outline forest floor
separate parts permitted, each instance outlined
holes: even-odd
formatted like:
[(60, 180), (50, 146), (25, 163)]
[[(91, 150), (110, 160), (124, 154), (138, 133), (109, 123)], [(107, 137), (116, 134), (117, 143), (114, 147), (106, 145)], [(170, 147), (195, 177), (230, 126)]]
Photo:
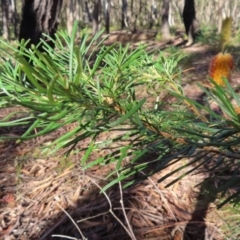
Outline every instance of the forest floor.
[[(143, 239), (190, 240), (204, 239), (208, 240), (239, 239), (240, 236), (233, 236), (232, 228), (227, 226), (240, 220), (232, 206), (227, 206), (219, 210), (216, 206), (217, 197), (202, 191), (201, 186), (195, 187), (212, 173), (206, 172), (206, 166), (194, 171), (166, 189), (168, 183), (180, 176), (179, 171), (159, 184), (157, 180), (192, 160), (187, 158), (170, 166), (165, 170), (154, 175), (125, 190), (120, 184), (103, 194), (98, 193), (106, 183), (105, 177), (114, 169), (114, 164), (95, 167), (84, 171), (78, 163), (84, 153), (76, 152), (64, 157), (63, 150), (50, 156), (43, 152), (42, 148), (62, 134), (75, 126), (68, 126), (46, 136), (20, 143), (13, 141), (0, 142), (0, 239), (8, 240), (13, 239), (28, 240), (67, 239), (62, 236), (70, 236), (74, 239), (105, 240)], [(133, 47), (145, 42), (150, 50), (157, 50), (175, 46), (188, 55), (183, 65), (183, 88), (187, 96), (200, 101), (203, 93), (196, 84), (207, 82), (208, 67), (210, 60), (216, 53), (215, 48), (200, 43), (196, 43), (189, 47), (184, 47), (184, 40), (181, 35), (169, 41), (156, 41), (153, 33), (131, 35), (114, 32), (106, 41), (106, 45), (115, 42), (130, 42)], [(240, 85), (239, 70), (237, 65), (233, 71), (232, 85)], [(92, 156), (90, 161), (110, 153), (112, 149), (104, 149)], [(103, 135), (99, 136), (99, 140), (103, 141), (111, 136), (121, 134), (117, 131), (112, 131)], [(0, 134), (7, 130), (12, 135), (20, 134), (24, 129), (10, 129), (0, 129)], [(15, 109), (1, 109), (0, 120), (4, 117)], [(83, 148), (89, 144), (87, 140), (79, 143), (78, 147)], [(233, 53), (235, 57), (240, 56), (239, 49), (236, 48)], [(155, 154), (144, 157), (148, 160), (156, 158)], [(187, 172), (195, 167), (190, 165), (183, 172)], [(155, 99), (150, 96), (148, 100), (154, 104)], [(73, 223), (67, 213), (71, 216), (75, 223)], [(144, 176), (144, 171), (138, 174)], [(170, 97), (167, 101), (174, 101)], [(121, 142), (117, 144), (127, 144)]]

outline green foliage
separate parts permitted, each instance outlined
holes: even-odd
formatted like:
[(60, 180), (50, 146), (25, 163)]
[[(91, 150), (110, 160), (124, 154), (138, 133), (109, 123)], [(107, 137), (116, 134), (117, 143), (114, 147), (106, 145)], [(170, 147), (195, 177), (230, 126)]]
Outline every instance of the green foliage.
[[(46, 42), (42, 42), (45, 52), (41, 52), (34, 46), (26, 50), (26, 43), (21, 42), (19, 48), (10, 46), (5, 42), (1, 43), (6, 46), (0, 50), (6, 53), (11, 52), (1, 65), (0, 81), (1, 89), (1, 107), (22, 106), (29, 109), (29, 114), (24, 114), (24, 117), (16, 117), (22, 114), (16, 111), (0, 121), (0, 127), (26, 126), (27, 130), (20, 136), (14, 138), (21, 140), (25, 140), (47, 134), (72, 123), (76, 123), (76, 127), (54, 141), (50, 147), (56, 151), (61, 148), (66, 148), (68, 153), (74, 149), (78, 142), (88, 138), (92, 138), (92, 143), (86, 151), (81, 161), (82, 166), (86, 168), (99, 164), (106, 164), (116, 161), (116, 171), (110, 174), (120, 173), (118, 178), (115, 182), (126, 178), (147, 167), (148, 163), (138, 163), (138, 159), (151, 150), (148, 146), (158, 139), (157, 148), (163, 150), (161, 154), (163, 156), (170, 151), (168, 141), (159, 141), (159, 132), (159, 128), (169, 133), (173, 132), (172, 126), (180, 126), (185, 123), (182, 112), (178, 110), (174, 112), (159, 111), (154, 108), (150, 109), (144, 105), (146, 100), (136, 93), (136, 89), (155, 89), (159, 92), (166, 88), (167, 83), (175, 84), (174, 79), (178, 70), (177, 62), (184, 56), (177, 54), (167, 57), (160, 52), (158, 59), (146, 53), (143, 45), (132, 51), (129, 46), (125, 47), (114, 45), (107, 47), (96, 44), (101, 33), (90, 41), (87, 35), (83, 33), (79, 44), (75, 44), (76, 25), (72, 37), (68, 36), (66, 32), (60, 31), (56, 36), (54, 51)], [(134, 139), (131, 144), (107, 156), (88, 163), (89, 156), (104, 145), (106, 147), (112, 143), (124, 139)], [(122, 131), (121, 136), (114, 137), (103, 144), (95, 141), (98, 135), (117, 128)], [(132, 156), (132, 161), (128, 167), (124, 167), (123, 160)], [(1, 136), (2, 140), (12, 138), (12, 136)], [(142, 151), (142, 147), (147, 149)]]
[(240, 217), (239, 212), (240, 208), (239, 203), (237, 204), (233, 207), (231, 203), (227, 204), (219, 211), (220, 215), (219, 213), (220, 220), (224, 220), (224, 224), (221, 229), (225, 236), (224, 240), (225, 239), (238, 240), (240, 235), (240, 230), (239, 225), (240, 227), (239, 218)]
[[(183, 56), (177, 52), (173, 54), (164, 54), (160, 52), (158, 58), (147, 53), (144, 46), (140, 46), (136, 49), (114, 45), (106, 47), (102, 43), (96, 44), (101, 33), (90, 41), (86, 33), (82, 34), (80, 43), (75, 43), (76, 24), (71, 38), (62, 30), (56, 36), (54, 51), (46, 42), (43, 42), (45, 53), (39, 52), (36, 46), (32, 46), (30, 50), (25, 47), (26, 43), (21, 42), (19, 47), (13, 47), (2, 41), (2, 50), (9, 58), (2, 58), (0, 77), (0, 107), (22, 106), (28, 109), (28, 113), (15, 112), (0, 120), (0, 127), (24, 126), (28, 129), (20, 136), (14, 138), (20, 140), (25, 140), (47, 134), (70, 124), (74, 123), (74, 128), (57, 139), (49, 146), (56, 151), (61, 148), (66, 148), (67, 153), (76, 148), (78, 143), (85, 139), (90, 139), (90, 143), (87, 149), (79, 149), (85, 151), (80, 163), (84, 169), (97, 165), (103, 165), (115, 163), (115, 170), (109, 173), (109, 182), (102, 191), (121, 181), (128, 179), (125, 188), (140, 179), (130, 177), (145, 169), (152, 169), (147, 172), (148, 176), (161, 170), (185, 157), (191, 157), (192, 161), (164, 177), (160, 181), (172, 174), (192, 164), (197, 166), (186, 174), (191, 174), (194, 170), (208, 163), (212, 158), (216, 158), (216, 164), (210, 167), (209, 171), (220, 168), (215, 178), (222, 183), (221, 187), (211, 190), (224, 195), (229, 188), (238, 189), (239, 183), (237, 176), (239, 170), (236, 158), (239, 154), (239, 117), (230, 101), (231, 97), (239, 104), (239, 97), (228, 83), (225, 89), (213, 83), (214, 87), (210, 89), (203, 88), (207, 96), (208, 104), (202, 105), (184, 96), (181, 84), (181, 73), (178, 67), (179, 63)], [(126, 144), (118, 148), (110, 154), (88, 161), (92, 153), (119, 141), (126, 141)], [(158, 97), (164, 90), (178, 98), (172, 105), (165, 106), (164, 101)], [(149, 107), (146, 98), (140, 94), (145, 90), (154, 91), (156, 95), (156, 104)], [(103, 143), (96, 140), (99, 135), (116, 129), (122, 133), (117, 136), (113, 136)], [(214, 112), (209, 106), (212, 101), (217, 102), (224, 114), (220, 115)], [(221, 176), (227, 172), (231, 172), (228, 180), (223, 181)], [(152, 159), (144, 160), (149, 153), (153, 153), (157, 156)], [(238, 190), (228, 200), (238, 200)], [(6, 135), (0, 137), (3, 140), (14, 137)]]
[[(216, 164), (209, 168), (209, 172), (214, 171), (215, 175), (214, 177), (210, 177), (204, 181), (204, 188), (209, 190), (212, 194), (225, 196), (230, 188), (235, 192), (218, 206), (221, 207), (230, 201), (237, 203), (239, 202), (239, 179), (238, 175), (240, 170), (239, 165), (239, 156), (240, 151), (239, 146), (240, 141), (239, 108), (240, 100), (239, 96), (231, 86), (225, 78), (226, 87), (219, 86), (215, 82), (210, 80), (213, 85), (213, 88), (208, 89), (201, 87), (207, 96), (207, 105), (202, 105), (174, 92), (178, 97), (183, 99), (198, 111), (209, 117), (196, 122), (189, 127), (189, 125), (187, 125), (181, 129), (176, 129), (179, 131), (188, 132), (192, 137), (193, 140), (188, 141), (188, 145), (194, 145), (198, 149), (207, 150), (207, 155), (197, 158), (197, 162), (194, 158), (193, 163), (201, 162), (198, 167), (203, 164), (207, 164), (212, 159), (216, 159)], [(209, 107), (212, 102), (217, 103), (222, 113), (223, 114), (216, 113)], [(212, 181), (218, 182), (219, 187), (213, 187)]]
[(196, 41), (201, 43), (217, 47), (219, 46), (220, 36), (217, 32), (217, 31), (216, 27), (214, 27), (207, 25), (202, 25), (200, 28), (199, 34), (196, 37)]

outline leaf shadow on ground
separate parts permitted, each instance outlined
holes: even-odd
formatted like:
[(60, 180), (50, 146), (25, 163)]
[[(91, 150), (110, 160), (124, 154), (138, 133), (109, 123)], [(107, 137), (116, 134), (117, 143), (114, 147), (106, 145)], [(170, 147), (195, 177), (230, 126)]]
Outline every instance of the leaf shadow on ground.
[[(20, 222), (15, 223), (14, 228), (8, 230), (18, 238), (23, 234), (20, 230), (24, 228), (28, 239), (60, 239), (52, 236), (52, 234), (70, 236), (81, 240), (81, 236), (76, 227), (60, 208), (58, 204), (64, 208), (76, 222), (83, 235), (88, 239), (131, 239), (116, 217), (126, 226), (128, 220), (137, 239), (150, 239), (154, 237), (174, 237), (178, 235), (184, 236), (184, 240), (195, 239), (204, 239), (199, 237), (201, 233), (216, 234), (216, 239), (220, 239), (218, 233), (214, 233), (216, 226), (205, 225), (207, 215), (213, 210), (209, 207), (217, 195), (210, 196), (202, 191), (207, 188), (195, 188), (202, 180), (212, 174), (204, 167), (181, 179), (179, 174), (183, 174), (187, 172), (173, 172), (178, 168), (182, 168), (183, 163), (190, 165), (184, 171), (191, 171), (197, 163), (192, 155), (179, 156), (179, 159), (173, 158), (174, 164), (170, 163), (165, 170), (159, 171), (161, 162), (150, 163), (154, 160), (160, 156), (154, 152), (149, 152), (138, 161), (138, 163), (150, 162), (148, 168), (120, 183), (123, 185), (129, 181), (138, 180), (132, 187), (123, 190), (117, 185), (100, 195), (100, 189), (97, 185), (104, 187), (110, 179), (104, 181), (104, 177), (115, 168), (114, 164), (110, 166), (95, 167), (84, 172), (79, 164), (80, 155), (75, 156), (71, 166), (63, 166), (59, 169), (61, 155), (46, 158), (41, 155), (33, 159), (30, 154), (25, 158), (18, 175), (19, 181), (9, 186), (7, 191), (2, 191), (3, 196), (17, 187), (17, 191), (12, 193), (16, 195), (18, 199), (14, 208), (4, 210), (6, 219), (10, 219), (9, 213), (18, 211)], [(27, 143), (9, 146), (8, 151), (10, 159), (16, 159), (20, 155), (33, 152), (34, 142)], [(168, 188), (164, 187), (176, 178), (180, 179)], [(16, 147), (25, 151), (25, 153), (13, 152)], [(91, 157), (90, 161), (98, 157), (100, 153)], [(158, 181), (167, 174), (166, 179)], [(40, 137), (39, 142), (45, 142)], [(121, 199), (125, 208), (120, 204)], [(15, 170), (11, 174), (14, 178)], [(81, 146), (89, 143), (80, 143)], [(210, 165), (210, 160), (205, 165)]]
[[(153, 237), (171, 237), (168, 239), (176, 239), (174, 238), (181, 235), (183, 240), (200, 239), (221, 239), (220, 229), (216, 230), (219, 226), (221, 220), (214, 210), (214, 202), (218, 195), (213, 192), (207, 192), (209, 188), (213, 188), (218, 180), (212, 180), (212, 186), (206, 180), (208, 188), (206, 188), (204, 180), (215, 173), (212, 171), (208, 171), (208, 166), (215, 164), (216, 159), (208, 153), (198, 152), (197, 157), (187, 156), (181, 156), (174, 164), (170, 164), (168, 168), (159, 173), (158, 168), (161, 163), (149, 164), (148, 168), (142, 172), (137, 174), (131, 178), (120, 183), (123, 184), (134, 179), (138, 179), (137, 183), (131, 187), (122, 191), (117, 185), (105, 193), (107, 195), (100, 194), (96, 197), (96, 192), (99, 192), (100, 188), (94, 188), (90, 194), (86, 196), (87, 204), (79, 201), (79, 207), (70, 211), (73, 218), (77, 221), (82, 220), (78, 225), (86, 239), (132, 239), (126, 232), (126, 231), (116, 219), (116, 215), (124, 226), (128, 226), (126, 219), (128, 219), (136, 239), (150, 239)], [(55, 226), (50, 232), (52, 234), (62, 234), (74, 237), (78, 239), (81, 237), (73, 223), (69, 221), (68, 217), (64, 216), (64, 223)], [(192, 170), (201, 162), (206, 163), (191, 173), (201, 179), (195, 180), (192, 176), (187, 179), (187, 184), (181, 181), (181, 176)], [(189, 167), (183, 172), (177, 172), (173, 174), (176, 167), (182, 168), (182, 161), (188, 161), (190, 158)], [(158, 155), (154, 153), (149, 153), (138, 161), (151, 161), (158, 158)], [(180, 177), (173, 185), (173, 189), (169, 188), (164, 188), (166, 184), (177, 178)], [(207, 163), (204, 159), (199, 159), (199, 154), (208, 159)], [(90, 174), (90, 178), (94, 178), (97, 174)], [(111, 209), (115, 216), (113, 216), (108, 210)], [(40, 239), (56, 239), (44, 237)], [(104, 181), (98, 185), (104, 186)], [(201, 183), (200, 187), (196, 188), (196, 185)], [(123, 201), (124, 211), (122, 206), (120, 201)], [(168, 178), (164, 177), (168, 171)], [(91, 197), (94, 193), (94, 198)]]
[[(163, 201), (168, 201), (164, 192), (157, 197), (155, 191), (149, 187), (149, 183), (142, 181), (141, 184), (137, 184), (131, 188), (123, 191), (122, 193), (117, 186), (106, 192), (106, 196), (100, 195), (96, 198), (96, 193), (101, 189), (95, 188), (87, 197), (89, 203), (85, 205), (83, 202), (79, 201), (79, 207), (70, 211), (71, 215), (76, 221), (83, 220), (77, 225), (86, 239), (131, 239), (121, 225), (116, 219), (116, 216), (127, 227), (126, 216), (127, 216), (137, 239), (147, 239), (154, 236), (157, 237), (175, 235), (178, 229), (174, 227), (176, 223), (171, 225), (174, 217), (178, 218), (178, 221), (186, 221), (191, 215), (189, 209), (185, 214), (185, 216), (181, 218), (176, 212), (174, 204), (170, 207), (170, 200), (167, 204), (175, 216), (166, 216), (165, 211), (160, 210), (162, 216), (160, 218), (159, 209), (164, 206)], [(54, 228), (50, 229), (50, 234), (61, 234), (74, 237), (80, 239), (81, 237), (78, 231), (68, 217), (64, 216), (62, 221), (57, 222), (60, 225), (54, 225)], [(204, 225), (205, 219), (198, 219), (197, 228), (196, 227), (196, 219), (192, 217), (192, 218), (189, 222), (189, 226), (185, 233), (191, 233), (195, 230), (193, 237), (200, 234), (203, 229), (199, 229), (199, 225)], [(203, 218), (205, 212), (203, 211), (208, 209), (208, 205), (206, 204), (204, 209), (202, 205), (201, 211), (197, 211)], [(123, 201), (125, 210), (123, 211), (119, 200)], [(45, 234), (41, 239), (56, 239), (52, 237), (47, 238)], [(116, 215), (114, 216), (109, 212), (109, 208)], [(178, 210), (183, 210), (178, 204)], [(147, 190), (142, 187), (144, 186), (148, 186)], [(175, 204), (177, 204), (177, 200), (174, 198)], [(184, 238), (187, 239), (196, 239), (194, 238)], [(93, 199), (91, 194), (95, 195)], [(165, 215), (165, 219), (161, 218)], [(152, 194), (156, 196), (151, 197)]]

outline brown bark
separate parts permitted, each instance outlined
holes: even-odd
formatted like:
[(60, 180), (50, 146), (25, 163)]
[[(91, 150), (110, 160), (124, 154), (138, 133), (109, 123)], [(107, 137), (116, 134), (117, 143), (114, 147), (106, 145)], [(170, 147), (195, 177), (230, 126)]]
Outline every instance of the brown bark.
[(168, 19), (169, 21), (169, 14), (170, 0), (164, 0), (163, 3), (162, 8), (162, 12), (161, 25), (162, 23), (161, 28), (162, 38), (164, 39), (168, 39), (170, 36), (170, 29)]
[(126, 28), (130, 27), (128, 25), (128, 5), (127, 0), (122, 0), (122, 9), (121, 7), (122, 11), (122, 15), (121, 24), (121, 29), (124, 29), (126, 26)]
[(139, 16), (141, 12), (141, 7), (142, 3), (141, 1), (135, 2), (132, 0), (122, 0), (122, 29), (125, 27), (129, 29), (132, 33), (136, 33), (137, 31), (137, 21)]
[(13, 25), (15, 38), (19, 37), (18, 36), (18, 21), (17, 21), (18, 19), (16, 7), (16, 0), (11, 0), (10, 3), (11, 3), (9, 7), (9, 19)]
[[(79, 22), (81, 18), (80, 18), (81, 16), (80, 15), (82, 11), (81, 6), (81, 1), (79, 0), (68, 0), (66, 3), (66, 24), (69, 35), (72, 33), (72, 29), (74, 24), (74, 21), (78, 21)], [(79, 31), (78, 30), (77, 35), (79, 35)]]
[(107, 34), (111, 33), (110, 32), (110, 14), (111, 4), (111, 0), (106, 0), (105, 11), (105, 29)]
[(89, 8), (89, 4), (88, 1), (85, 1), (85, 9), (87, 14), (88, 22), (92, 22), (92, 17), (91, 12)]
[(68, 0), (66, 3), (66, 22), (67, 30), (70, 36), (72, 32), (72, 30), (74, 19), (74, 14), (75, 4), (74, 6), (75, 1), (71, 0)]
[(3, 38), (8, 40), (9, 38), (9, 23), (8, 19), (9, 21), (8, 1), (6, 0), (2, 0), (2, 24), (3, 34)]
[[(25, 0), (22, 12), (22, 20), (20, 28), (19, 40), (21, 41), (22, 39), (27, 40), (31, 39), (28, 45), (29, 47), (31, 44), (38, 45), (41, 39), (46, 39), (43, 34), (48, 35), (54, 39), (54, 36), (56, 32), (59, 21), (59, 17), (62, 4), (63, 0)], [(49, 41), (50, 46), (54, 47), (54, 43), (51, 41)]]
[(157, 17), (158, 13), (156, 4), (154, 0), (152, 0), (152, 2), (150, 8), (150, 12), (149, 27), (150, 29), (155, 25), (157, 21)]
[(94, 5), (92, 15), (92, 32), (93, 36), (98, 32), (100, 31), (101, 27), (101, 0), (95, 0), (94, 3)]
[(220, 0), (218, 3), (218, 34), (222, 33), (221, 32), (222, 24), (222, 19), (223, 21), (222, 17), (222, 13), (223, 5), (224, 5), (222, 0)]

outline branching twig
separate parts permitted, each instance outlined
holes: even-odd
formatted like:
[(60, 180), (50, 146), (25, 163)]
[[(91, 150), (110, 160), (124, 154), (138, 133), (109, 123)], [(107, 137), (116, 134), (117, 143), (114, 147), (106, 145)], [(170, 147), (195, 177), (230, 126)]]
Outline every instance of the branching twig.
[(52, 235), (52, 237), (56, 237), (63, 238), (63, 237), (67, 239), (74, 240), (79, 240), (79, 239), (72, 237), (71, 237), (64, 235)]
[[(78, 226), (72, 218), (62, 207), (57, 201), (56, 203), (61, 210), (65, 213), (72, 222), (76, 228), (79, 232), (79, 233), (81, 236), (83, 240), (87, 240), (84, 236), (82, 232)], [(57, 198), (55, 197), (56, 202), (57, 200)]]
[[(107, 194), (103, 191), (103, 193), (107, 200), (109, 204), (109, 211), (112, 215), (121, 225), (130, 237), (133, 235), (131, 233), (128, 229), (121, 221), (114, 213), (112, 209), (113, 209), (112, 206), (112, 204)], [(94, 185), (95, 185), (100, 189), (98, 190), (102, 190), (102, 189), (99, 184), (94, 181), (90, 178), (90, 179)]]
[[(134, 233), (132, 228), (129, 222), (125, 209), (123, 199), (123, 195), (121, 182), (119, 180), (119, 184), (120, 198), (121, 196), (120, 203), (122, 208), (123, 214), (125, 218), (128, 228), (131, 233), (131, 237), (133, 240), (137, 240)], [(118, 177), (119, 177), (119, 173), (117, 172)]]
[(77, 221), (77, 223), (84, 222), (86, 220), (92, 219), (97, 217), (102, 216), (108, 213), (109, 211), (95, 215), (94, 216), (85, 218)]

